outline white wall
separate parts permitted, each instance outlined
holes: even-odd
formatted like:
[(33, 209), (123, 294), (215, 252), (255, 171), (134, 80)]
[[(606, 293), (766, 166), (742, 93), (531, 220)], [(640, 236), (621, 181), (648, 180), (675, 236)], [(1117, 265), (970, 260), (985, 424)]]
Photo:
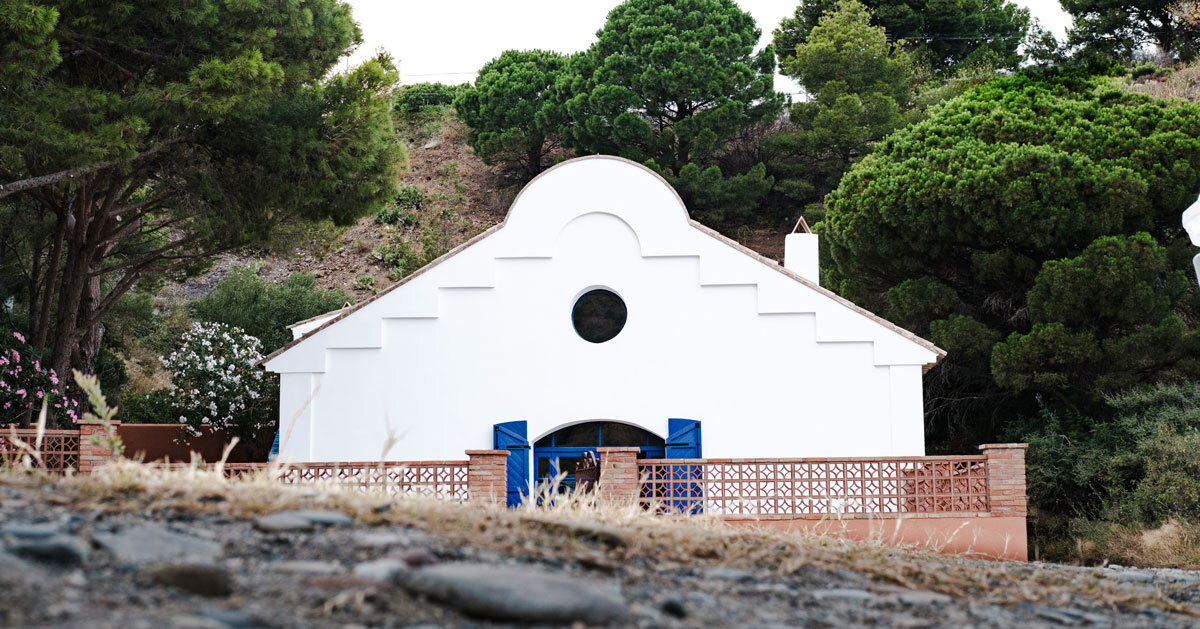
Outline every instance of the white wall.
[[(267, 362), (269, 370), (284, 373), (281, 392), (282, 454), (296, 461), (378, 460), (388, 431), (400, 439), (386, 457), (392, 460), (463, 458), (464, 449), (491, 448), (493, 423), (526, 419), (531, 441), (566, 424), (601, 418), (631, 422), (664, 437), (669, 416), (701, 420), (705, 457), (923, 455), (921, 368), (937, 359), (935, 351), (840, 303), (828, 293), (771, 268), (691, 225), (677, 196), (661, 179), (639, 166), (616, 158), (587, 158), (562, 164), (531, 183), (517, 200), (504, 227)], [(616, 339), (595, 345), (576, 336), (570, 314), (577, 296), (598, 286), (620, 294), (628, 307), (628, 322)]]

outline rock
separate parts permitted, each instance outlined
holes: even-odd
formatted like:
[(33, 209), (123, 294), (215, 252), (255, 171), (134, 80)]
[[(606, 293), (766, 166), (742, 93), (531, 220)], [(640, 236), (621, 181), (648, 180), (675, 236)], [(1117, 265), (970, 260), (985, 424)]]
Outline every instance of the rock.
[(812, 590), (808, 593), (819, 600), (864, 601), (874, 600), (877, 596), (870, 592), (860, 589), (835, 588), (831, 589), (822, 589)]
[(387, 582), (394, 582), (397, 576), (407, 571), (409, 566), (405, 560), (396, 558), (384, 558), (356, 564), (351, 572), (356, 576)]
[(733, 581), (746, 582), (754, 580), (754, 574), (741, 570), (722, 567), (704, 569), (703, 574), (704, 578), (716, 580), (728, 580)]
[(103, 549), (109, 552), (121, 563), (139, 564), (170, 561), (212, 563), (219, 559), (222, 554), (221, 544), (194, 536), (177, 533), (158, 525), (143, 524), (123, 528), (114, 533), (98, 533), (93, 536), (94, 541)]
[(238, 610), (208, 609), (200, 612), (201, 617), (221, 623), (223, 627), (230, 629), (258, 629), (274, 626), (257, 617)]
[(354, 520), (349, 516), (340, 512), (325, 510), (302, 510), (298, 511), (287, 511), (278, 513), (303, 518), (307, 520), (314, 525), (323, 526), (343, 526), (353, 524)]
[(1155, 581), (1155, 575), (1147, 572), (1136, 572), (1127, 570), (1118, 572), (1113, 576), (1121, 581), (1131, 583), (1149, 583)]
[(318, 510), (305, 510), (303, 511), (283, 511), (260, 517), (255, 522), (255, 526), (260, 530), (268, 532), (298, 532), (310, 530), (316, 526), (348, 525), (353, 523), (353, 519), (341, 512)]
[(416, 568), (431, 565), (438, 563), (438, 559), (433, 554), (426, 550), (422, 549), (416, 549), (399, 554), (399, 557), (405, 562), (407, 566)]
[(84, 540), (76, 536), (62, 535), (55, 535), (47, 538), (28, 538), (20, 540), (10, 545), (9, 549), (13, 554), (40, 562), (61, 566), (79, 566), (85, 562), (89, 553), (89, 546)]
[(292, 560), (277, 562), (267, 565), (273, 570), (286, 573), (319, 575), (340, 574), (344, 572), (343, 566), (337, 562), (327, 561)]
[(0, 551), (0, 590), (10, 590), (20, 586), (34, 584), (41, 580), (40, 570), (23, 560), (6, 552)]
[(580, 580), (573, 576), (529, 567), (515, 567), (468, 563), (426, 566), (407, 574), (401, 580), (407, 589), (441, 602), (472, 616), (493, 620), (523, 622), (604, 624), (627, 621), (632, 616), (622, 594), (616, 587)]
[(423, 150), (427, 150), (432, 149), (438, 147), (441, 143), (440, 139), (435, 138), (430, 140), (421, 147)]
[(206, 564), (178, 563), (153, 567), (146, 572), (146, 576), (154, 583), (165, 585), (187, 592), (204, 596), (227, 596), (233, 592), (233, 577), (229, 570), (223, 566)]
[(12, 524), (0, 528), (0, 537), (27, 539), (42, 539), (51, 537), (59, 533), (59, 528), (50, 525), (40, 524)]
[(677, 597), (671, 596), (660, 602), (658, 608), (663, 612), (669, 615), (680, 619), (685, 618), (688, 614), (687, 608), (683, 600)]
[(629, 545), (629, 538), (625, 533), (616, 528), (593, 522), (572, 520), (550, 521), (530, 518), (526, 521), (535, 522), (543, 527), (549, 532), (600, 543), (612, 547), (623, 547)]
[(912, 605), (936, 605), (949, 603), (953, 600), (950, 596), (940, 593), (928, 591), (908, 591), (895, 595), (895, 599), (902, 603)]
[(311, 530), (315, 527), (308, 519), (284, 513), (278, 513), (260, 517), (255, 520), (254, 526), (261, 531), (275, 533), (302, 532)]

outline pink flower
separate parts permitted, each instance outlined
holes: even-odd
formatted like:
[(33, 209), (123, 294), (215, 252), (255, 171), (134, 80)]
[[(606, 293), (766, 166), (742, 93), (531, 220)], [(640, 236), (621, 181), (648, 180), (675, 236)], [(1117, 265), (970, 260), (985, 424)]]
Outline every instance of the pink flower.
[(44, 396), (44, 395), (43, 391), (39, 390), (36, 392), (36, 396), (38, 399), (42, 399)]
[(21, 360), (19, 352), (14, 349), (10, 351), (15, 361), (19, 362)]
[(53, 385), (57, 385), (59, 384), (59, 380), (53, 370), (51, 370), (50, 375), (50, 380)]
[(20, 389), (16, 391), (15, 390), (15, 394), (19, 395), (23, 398), (27, 397), (26, 396), (26, 390), (24, 389)]
[(14, 331), (13, 336), (19, 341), (23, 343), (26, 341), (26, 338), (18, 332)]
[(12, 403), (10, 402), (6, 402), (4, 406), (4, 409), (7, 409), (11, 407)]
[(34, 365), (35, 370), (39, 371), (41, 370), (40, 361), (41, 360), (35, 360)]

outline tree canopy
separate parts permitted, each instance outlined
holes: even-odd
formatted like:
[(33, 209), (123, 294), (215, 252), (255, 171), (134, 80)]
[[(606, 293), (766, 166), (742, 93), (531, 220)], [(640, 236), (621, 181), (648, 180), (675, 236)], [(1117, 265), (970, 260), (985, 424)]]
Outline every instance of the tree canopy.
[(974, 425), (975, 437), (991, 437), (988, 421), (1026, 409), (1036, 394), (1082, 409), (1099, 404), (1105, 389), (1198, 375), (1195, 323), (1198, 290), (1182, 275), (1190, 269), (1190, 248), (1177, 221), (1200, 187), (1200, 106), (1123, 92), (1076, 72), (1048, 71), (996, 79), (936, 109), (931, 118), (894, 133), (849, 172), (827, 199), (828, 216), (816, 229), (825, 236), (832, 264), (827, 270), (827, 283), (843, 294), (939, 344), (950, 352), (943, 365), (927, 379), (927, 409), (943, 428), (956, 422)]
[(470, 128), (468, 142), (485, 163), (507, 163), (519, 169), (527, 180), (541, 172), (549, 155), (559, 144), (557, 131), (561, 120), (561, 104), (554, 91), (566, 67), (566, 58), (558, 53), (538, 50), (526, 51), (508, 50), (481, 69), (474, 85), (462, 90), (453, 103), (458, 115)]
[(751, 16), (730, 0), (628, 0), (612, 10), (594, 45), (571, 60), (571, 71), (562, 84), (565, 106), (562, 132), (565, 143), (581, 152), (615, 154), (643, 163), (661, 172), (676, 187), (689, 205), (716, 220), (749, 212), (772, 185), (761, 163), (741, 173), (722, 172), (718, 162), (722, 150), (730, 140), (749, 127), (773, 120), (782, 108), (782, 97), (773, 91), (774, 55), (772, 47), (753, 52), (761, 33)]
[(44, 346), (53, 328), (53, 366), (63, 374), (73, 367), (89, 371), (98, 350), (104, 314), (144, 276), (191, 270), (213, 252), (262, 237), (275, 223), (297, 217), (329, 217), (345, 223), (395, 194), (395, 171), (404, 154), (391, 128), (390, 93), (399, 76), (387, 56), (380, 56), (346, 73), (329, 76), (330, 69), (361, 40), (347, 5), (336, 0), (273, 0), (231, 4), (214, 0), (85, 3), (48, 0), (0, 0), (0, 31), (19, 33), (19, 39), (0, 46), (0, 72), (21, 79), (0, 88), (0, 208), (4, 221), (0, 261), (5, 287), (19, 286), (35, 346)]
[[(946, 73), (965, 62), (980, 61), (1002, 68), (1015, 68), (1021, 60), (1019, 48), (1030, 27), (1029, 12), (1007, 0), (964, 0), (956, 2), (942, 2), (935, 0), (864, 0), (863, 4), (872, 12), (872, 25), (884, 28), (890, 41), (904, 40), (906, 47), (934, 72)], [(784, 19), (774, 33), (774, 42), (782, 64), (786, 65), (800, 45), (806, 42), (824, 15), (834, 10), (839, 0), (801, 0), (792, 17)]]
[(786, 176), (777, 178), (777, 186), (798, 202), (817, 200), (832, 189), (852, 163), (868, 153), (873, 144), (906, 122), (905, 111), (910, 104), (914, 69), (910, 55), (888, 40), (882, 28), (870, 25), (870, 12), (858, 0), (841, 0), (812, 30), (806, 42), (799, 44), (783, 64), (782, 73), (795, 77), (809, 95), (810, 99), (792, 104), (789, 114), (794, 129), (775, 134), (768, 139), (769, 150), (776, 156), (770, 165), (773, 171)]
[(1163, 53), (1187, 60), (1194, 59), (1200, 50), (1200, 5), (1184, 0), (1061, 0), (1062, 8), (1073, 16), (1074, 24), (1069, 35), (1069, 41), (1090, 50), (1128, 59), (1140, 48), (1148, 44), (1155, 44)]

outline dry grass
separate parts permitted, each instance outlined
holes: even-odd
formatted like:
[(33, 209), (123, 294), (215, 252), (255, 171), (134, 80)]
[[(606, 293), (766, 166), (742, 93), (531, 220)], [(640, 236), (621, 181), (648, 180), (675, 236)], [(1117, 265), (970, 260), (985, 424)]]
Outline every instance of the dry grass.
[(1200, 63), (1187, 66), (1183, 66), (1164, 74), (1152, 74), (1133, 80), (1128, 89), (1132, 91), (1146, 94), (1160, 98), (1175, 98), (1187, 100), (1193, 102), (1200, 102)]
[(1116, 564), (1126, 566), (1150, 566), (1200, 570), (1200, 527), (1194, 524), (1177, 520), (1168, 520), (1156, 528), (1107, 524), (1098, 524), (1085, 536), (1076, 541), (1081, 562), (1095, 564)]
[(0, 484), (25, 486), (55, 503), (75, 509), (104, 512), (199, 512), (246, 518), (286, 509), (303, 508), (333, 509), (352, 515), (363, 525), (400, 524), (422, 529), (456, 542), (534, 558), (574, 560), (594, 568), (616, 570), (631, 561), (652, 558), (655, 568), (664, 570), (703, 565), (737, 566), (784, 575), (806, 568), (853, 570), (871, 578), (877, 587), (928, 590), (1000, 604), (1023, 602), (1051, 604), (1079, 595), (1114, 606), (1154, 607), (1187, 615), (1194, 612), (1157, 591), (1119, 587), (1115, 581), (1088, 571), (1025, 564), (981, 561), (896, 549), (877, 542), (856, 542), (834, 536), (788, 533), (728, 526), (708, 517), (669, 518), (652, 516), (639, 508), (598, 508), (590, 495), (558, 495), (548, 507), (529, 506), (514, 510), (448, 503), (424, 498), (394, 498), (380, 494), (366, 494), (324, 486), (285, 486), (276, 482), (273, 470), (236, 480), (227, 480), (219, 467), (168, 468), (120, 460), (104, 466), (91, 475), (54, 478), (26, 470), (12, 470), (0, 475)]

